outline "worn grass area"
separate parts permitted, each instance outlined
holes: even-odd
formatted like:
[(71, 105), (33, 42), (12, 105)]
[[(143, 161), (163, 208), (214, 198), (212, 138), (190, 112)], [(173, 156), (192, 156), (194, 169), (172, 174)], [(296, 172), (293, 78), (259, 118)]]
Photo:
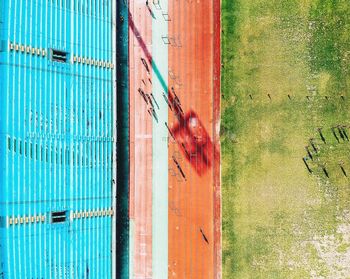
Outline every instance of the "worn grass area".
[[(350, 136), (350, 128), (346, 126), (341, 134), (336, 127), (334, 137), (331, 127), (350, 125), (350, 35), (350, 2), (346, 0), (259, 0), (222, 0), (223, 27), (222, 52), (224, 65), (222, 79), (222, 125), (223, 241), (223, 278), (350, 278), (350, 144), (345, 136)], [(307, 157), (312, 174), (308, 172), (302, 159)], [(326, 142), (322, 140), (317, 128), (322, 128), (321, 132)], [(308, 140), (314, 137), (313, 143), (317, 153)], [(305, 151), (307, 145), (313, 159)]]

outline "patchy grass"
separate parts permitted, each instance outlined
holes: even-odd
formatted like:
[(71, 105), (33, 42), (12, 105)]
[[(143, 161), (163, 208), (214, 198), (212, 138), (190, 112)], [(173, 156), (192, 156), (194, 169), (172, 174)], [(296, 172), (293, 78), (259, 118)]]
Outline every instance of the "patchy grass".
[[(224, 66), (222, 76), (222, 124), (223, 240), (223, 264), (224, 278), (343, 278), (350, 277), (350, 164), (349, 156), (350, 142), (342, 139), (338, 142), (330, 129), (337, 125), (350, 125), (349, 99), (350, 41), (348, 34), (350, 27), (350, 2), (343, 0), (256, 1), (248, 0), (222, 0), (223, 33), (222, 48)], [(307, 154), (304, 146), (309, 146), (314, 158), (307, 160), (313, 173), (309, 174), (302, 160)], [(318, 152), (313, 151), (308, 140), (313, 137)], [(327, 143), (322, 141), (318, 132), (320, 126)], [(344, 175), (339, 166), (341, 160), (348, 176)], [(326, 167), (330, 178), (326, 177), (322, 167)]]

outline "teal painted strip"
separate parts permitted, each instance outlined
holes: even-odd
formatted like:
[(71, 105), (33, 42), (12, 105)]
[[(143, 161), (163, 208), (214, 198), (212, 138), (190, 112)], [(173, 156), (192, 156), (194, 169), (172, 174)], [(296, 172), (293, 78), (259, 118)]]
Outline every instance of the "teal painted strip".
[(152, 49), (153, 61), (152, 65), (153, 71), (153, 94), (159, 107), (155, 106), (155, 110), (159, 120), (153, 119), (153, 135), (152, 139), (153, 143), (153, 180), (152, 227), (152, 262), (153, 278), (156, 279), (168, 278), (168, 153), (167, 140), (168, 132), (165, 124), (168, 120), (168, 107), (162, 98), (162, 93), (167, 94), (168, 60), (168, 46), (162, 41), (162, 36), (167, 36), (168, 32), (168, 23), (162, 15), (168, 13), (168, 1), (164, 0), (159, 2), (161, 9), (157, 9), (157, 6), (152, 5), (154, 16), (152, 20)]
[(118, 121), (117, 140), (117, 190), (117, 222), (116, 227), (117, 251), (116, 262), (117, 272), (116, 274), (118, 279), (124, 279), (129, 278), (129, 258), (129, 245), (133, 240), (133, 234), (129, 233), (129, 88), (128, 84), (129, 76), (128, 59), (129, 54), (128, 25), (128, 1), (117, 1), (117, 48), (117, 117)]

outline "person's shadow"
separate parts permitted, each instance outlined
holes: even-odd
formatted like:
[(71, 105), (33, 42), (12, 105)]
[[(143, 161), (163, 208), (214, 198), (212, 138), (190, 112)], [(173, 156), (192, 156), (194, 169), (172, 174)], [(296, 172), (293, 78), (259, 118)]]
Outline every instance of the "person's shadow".
[(147, 0), (146, 5), (148, 10), (151, 15), (155, 20), (156, 18), (152, 10), (149, 6), (149, 4)]

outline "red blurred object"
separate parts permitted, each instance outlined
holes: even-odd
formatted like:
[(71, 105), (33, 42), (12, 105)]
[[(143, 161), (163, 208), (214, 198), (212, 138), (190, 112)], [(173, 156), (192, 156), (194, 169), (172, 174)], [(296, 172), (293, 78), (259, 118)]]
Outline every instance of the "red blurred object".
[[(211, 167), (212, 163), (213, 153), (213, 144), (206, 130), (199, 119), (197, 113), (192, 110), (189, 110), (184, 117), (180, 112), (177, 116), (179, 121), (171, 130), (177, 142), (180, 146), (185, 156), (192, 166), (196, 171), (199, 175), (203, 175), (207, 169)], [(175, 108), (177, 106), (175, 103)]]

